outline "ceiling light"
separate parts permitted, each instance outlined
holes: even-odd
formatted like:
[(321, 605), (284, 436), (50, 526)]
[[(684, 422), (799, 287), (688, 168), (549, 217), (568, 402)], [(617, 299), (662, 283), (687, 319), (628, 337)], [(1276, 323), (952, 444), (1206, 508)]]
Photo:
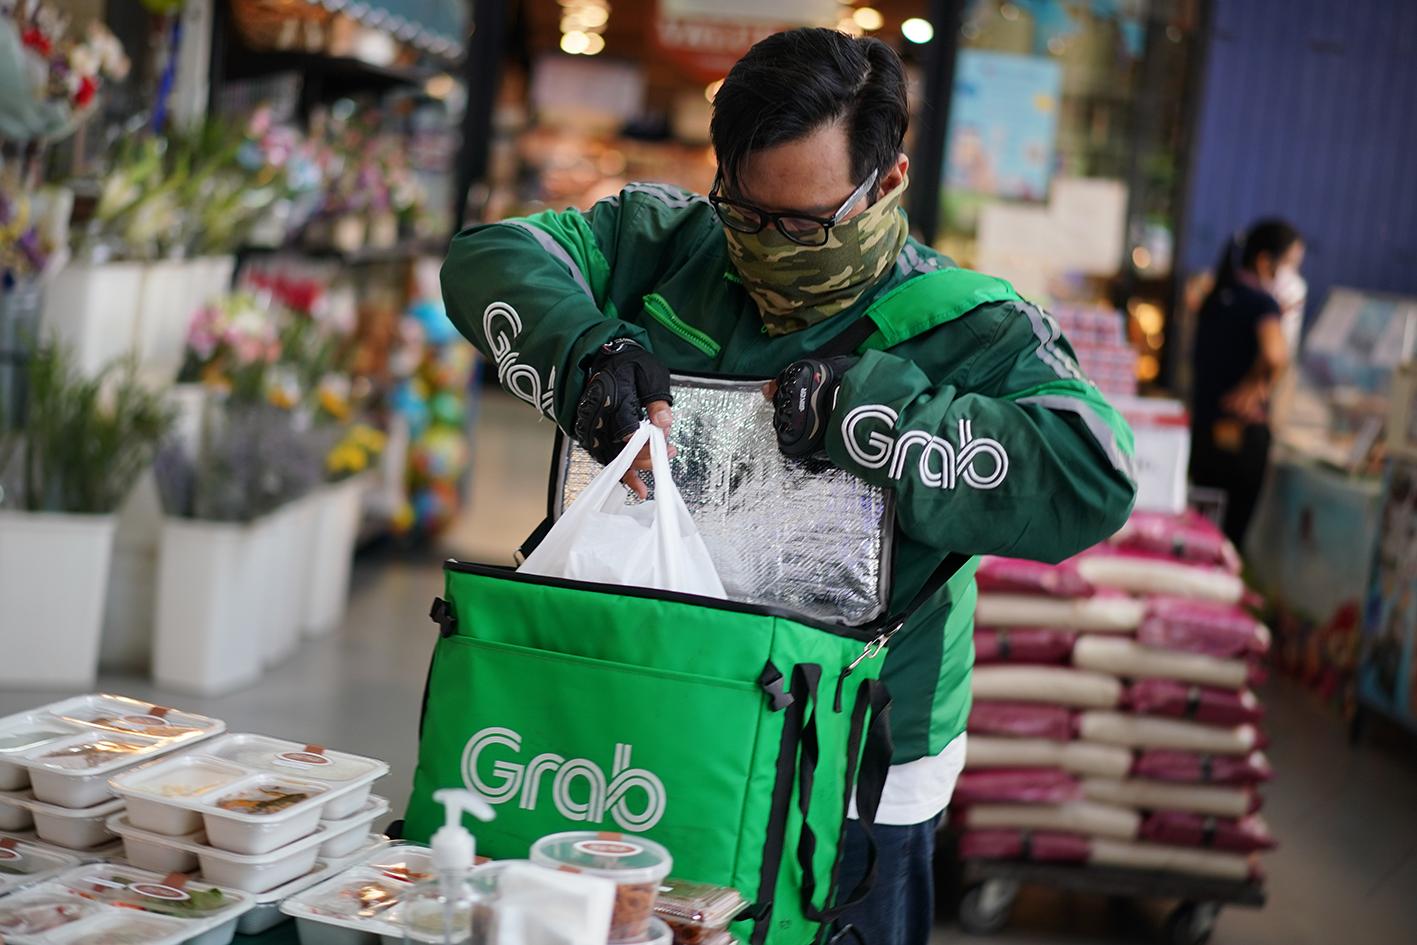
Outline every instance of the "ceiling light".
[(925, 44), (932, 40), (934, 33), (932, 24), (927, 20), (915, 16), (904, 21), (901, 26), (901, 32), (905, 39), (916, 44)]
[(879, 11), (868, 6), (855, 9), (851, 16), (854, 21), (863, 31), (872, 31), (879, 30), (884, 24), (884, 17)]

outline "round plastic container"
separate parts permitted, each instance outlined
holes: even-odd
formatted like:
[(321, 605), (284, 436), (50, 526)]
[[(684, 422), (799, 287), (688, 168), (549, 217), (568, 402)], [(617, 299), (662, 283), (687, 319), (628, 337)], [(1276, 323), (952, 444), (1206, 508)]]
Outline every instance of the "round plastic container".
[(670, 927), (664, 922), (657, 918), (651, 918), (644, 935), (627, 939), (610, 939), (611, 945), (673, 945), (674, 935)]
[(609, 938), (610, 942), (648, 941), (659, 885), (672, 869), (672, 857), (664, 847), (648, 839), (614, 833), (580, 831), (549, 835), (536, 842), (529, 853), (532, 862), (546, 867), (584, 873), (609, 878), (618, 885)]

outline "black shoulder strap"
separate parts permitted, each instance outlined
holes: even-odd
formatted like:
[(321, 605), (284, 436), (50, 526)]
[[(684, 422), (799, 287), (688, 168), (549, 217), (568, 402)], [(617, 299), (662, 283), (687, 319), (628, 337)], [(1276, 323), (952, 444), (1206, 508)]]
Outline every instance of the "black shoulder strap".
[(877, 324), (867, 315), (862, 315), (840, 333), (812, 352), (810, 356), (823, 359), (854, 354), (867, 339), (877, 331)]
[(892, 636), (918, 610), (952, 579), (969, 561), (971, 556), (950, 551), (902, 609), (879, 618), (866, 626), (887, 637)]

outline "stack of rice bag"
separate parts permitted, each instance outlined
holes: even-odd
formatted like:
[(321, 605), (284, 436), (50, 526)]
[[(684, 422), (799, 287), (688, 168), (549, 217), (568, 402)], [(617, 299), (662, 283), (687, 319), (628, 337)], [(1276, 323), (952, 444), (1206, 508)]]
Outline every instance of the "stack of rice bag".
[(1259, 879), (1256, 855), (1275, 846), (1259, 811), (1258, 786), (1272, 777), (1260, 725), (1263, 709), (1249, 687), (1261, 680), (1270, 631), (1250, 614), (1234, 548), (1212, 524), (1199, 516), (1137, 513), (1112, 540), (1058, 566), (991, 557), (981, 561), (975, 637), (974, 707), (970, 717), (967, 762), (951, 807), (963, 858), (1017, 858), (1169, 871), (1232, 880)]

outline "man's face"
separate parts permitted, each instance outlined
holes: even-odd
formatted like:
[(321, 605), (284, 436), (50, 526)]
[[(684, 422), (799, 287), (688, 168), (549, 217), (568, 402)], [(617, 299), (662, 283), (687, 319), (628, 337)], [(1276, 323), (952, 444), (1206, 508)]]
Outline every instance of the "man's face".
[[(743, 163), (740, 180), (728, 182), (728, 192), (735, 199), (770, 212), (794, 213), (823, 218), (830, 217), (852, 194), (861, 182), (852, 178), (850, 154), (845, 129), (840, 123), (828, 123), (798, 139), (751, 152)], [(852, 207), (843, 219), (850, 219), (864, 210), (876, 195), (872, 194)]]

